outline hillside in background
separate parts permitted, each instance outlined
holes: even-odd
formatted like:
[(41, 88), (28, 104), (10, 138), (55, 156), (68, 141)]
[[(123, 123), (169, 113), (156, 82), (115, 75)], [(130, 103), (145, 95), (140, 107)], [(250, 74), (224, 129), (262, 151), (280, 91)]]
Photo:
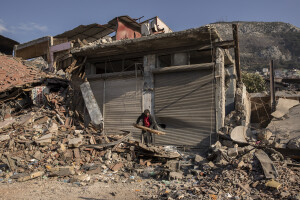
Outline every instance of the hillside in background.
[(218, 22), (213, 24), (224, 40), (232, 40), (232, 23), (239, 23), (239, 30), (240, 52), (242, 69), (248, 71), (261, 71), (263, 67), (268, 67), (271, 59), (274, 59), (275, 69), (294, 69), (292, 68), (300, 69), (300, 28), (294, 26), (290, 24), (281, 22)]

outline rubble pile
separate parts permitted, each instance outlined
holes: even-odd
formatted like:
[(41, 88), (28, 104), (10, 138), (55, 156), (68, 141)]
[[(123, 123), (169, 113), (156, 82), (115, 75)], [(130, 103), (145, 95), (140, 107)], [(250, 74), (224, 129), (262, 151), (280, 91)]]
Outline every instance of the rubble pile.
[[(37, 106), (32, 104), (26, 109), (22, 109), (17, 112), (11, 113), (10, 117), (0, 122), (0, 158), (1, 182), (27, 181), (35, 178), (52, 179), (58, 179), (67, 182), (75, 182), (80, 185), (97, 181), (105, 181), (134, 180), (132, 174), (144, 174), (144, 170), (150, 166), (155, 168), (157, 177), (167, 177), (169, 173), (163, 170), (163, 165), (169, 160), (176, 159), (180, 157), (179, 153), (172, 151), (165, 151), (163, 147), (147, 146), (131, 139), (131, 132), (121, 131), (113, 135), (100, 134), (99, 131), (92, 126), (85, 128), (82, 121), (78, 120), (75, 112), (69, 110), (68, 104), (70, 97), (70, 92), (69, 87), (58, 89), (52, 86), (52, 90), (45, 94), (44, 104)], [(160, 169), (161, 173), (157, 173)]]
[[(284, 158), (282, 154), (271, 148), (256, 147), (249, 145), (239, 145), (231, 141), (225, 139), (222, 143), (218, 142), (210, 147), (210, 152), (206, 158), (193, 154), (183, 154), (183, 160), (179, 161), (179, 167), (176, 172), (170, 172), (168, 180), (147, 182), (147, 188), (150, 188), (142, 196), (148, 199), (241, 199), (299, 199), (300, 188), (298, 181), (300, 177), (300, 173), (299, 169), (300, 165), (293, 160)], [(146, 193), (155, 194), (150, 195)]]

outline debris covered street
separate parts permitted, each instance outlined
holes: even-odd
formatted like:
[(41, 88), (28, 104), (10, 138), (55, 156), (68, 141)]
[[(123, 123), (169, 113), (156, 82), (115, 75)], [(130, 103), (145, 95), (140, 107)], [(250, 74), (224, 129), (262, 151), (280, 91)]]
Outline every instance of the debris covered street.
[(10, 49), (14, 55), (0, 54), (0, 199), (163, 199), (167, 200), (184, 199), (231, 200), (285, 199), (300, 200), (300, 112), (300, 93), (295, 91), (292, 95), (276, 96), (270, 74), (270, 100), (263, 101), (260, 94), (250, 94), (242, 80), (239, 52), (238, 24), (232, 24), (232, 40), (223, 40), (215, 27), (211, 25), (175, 32), (157, 16), (141, 22), (128, 16), (117, 16), (103, 25), (98, 24), (82, 25), (55, 36), (46, 36), (21, 44), (17, 43)]

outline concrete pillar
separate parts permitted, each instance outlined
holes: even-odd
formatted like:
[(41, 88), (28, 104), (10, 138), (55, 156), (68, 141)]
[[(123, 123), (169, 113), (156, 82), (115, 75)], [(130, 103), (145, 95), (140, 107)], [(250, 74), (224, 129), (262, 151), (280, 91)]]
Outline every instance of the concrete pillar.
[(188, 53), (175, 53), (172, 57), (172, 65), (177, 66), (184, 65), (188, 65), (189, 63), (189, 57)]
[(236, 82), (236, 77), (235, 66), (233, 65), (229, 65), (231, 66), (226, 66), (226, 72), (227, 70), (226, 77), (226, 84), (227, 88), (226, 93), (225, 110), (226, 110), (225, 114), (227, 115), (228, 114), (235, 109), (234, 103), (235, 105), (235, 100)]
[(222, 127), (224, 126), (225, 114), (225, 77), (224, 58), (224, 51), (220, 48), (216, 48), (216, 55), (215, 68), (216, 86), (215, 95), (216, 115), (216, 131), (217, 131)]
[(151, 71), (151, 70), (155, 68), (156, 58), (156, 56), (154, 55), (147, 55), (145, 56), (144, 57), (143, 65), (144, 69), (144, 77), (143, 96), (143, 110), (148, 109), (149, 109), (152, 115), (154, 115), (154, 82), (153, 75)]

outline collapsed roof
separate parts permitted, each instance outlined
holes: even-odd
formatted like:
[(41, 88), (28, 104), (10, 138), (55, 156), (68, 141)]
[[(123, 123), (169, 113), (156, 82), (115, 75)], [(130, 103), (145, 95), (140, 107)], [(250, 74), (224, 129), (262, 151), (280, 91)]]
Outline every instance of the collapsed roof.
[[(183, 49), (186, 47), (188, 49), (194, 48), (194, 50), (204, 50), (211, 49), (216, 42), (220, 42), (222, 40), (216, 29), (210, 26), (202, 26), (204, 27), (195, 28), (182, 31), (162, 34), (157, 34), (139, 38), (131, 39), (119, 40), (108, 43), (99, 43), (96, 41), (92, 43), (79, 48), (75, 48), (71, 50), (71, 54), (78, 56), (87, 56), (91, 58), (110, 56), (126, 54), (138, 54), (143, 55), (147, 53), (152, 52), (166, 51), (166, 49), (174, 49), (176, 48)], [(225, 58), (225, 64), (232, 64), (233, 62), (231, 56), (226, 49)]]
[(0, 91), (1, 93), (15, 87), (20, 87), (24, 85), (29, 84), (40, 82), (42, 78), (42, 75), (40, 71), (35, 67), (30, 67), (23, 64), (20, 59), (0, 54)]

